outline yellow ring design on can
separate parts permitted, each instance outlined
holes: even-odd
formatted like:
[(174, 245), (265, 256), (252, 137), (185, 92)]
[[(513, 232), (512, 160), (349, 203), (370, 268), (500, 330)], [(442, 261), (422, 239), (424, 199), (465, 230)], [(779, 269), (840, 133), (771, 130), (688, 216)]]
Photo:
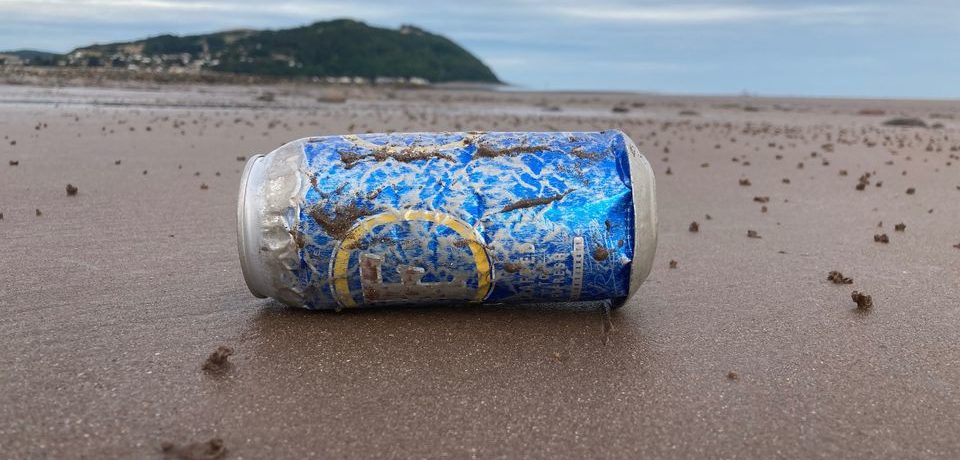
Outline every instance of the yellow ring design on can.
[(478, 287), (472, 301), (479, 302), (485, 299), (491, 290), (493, 278), (493, 267), (480, 233), (464, 221), (454, 216), (436, 211), (413, 210), (388, 211), (365, 218), (354, 226), (334, 250), (331, 271), (333, 278), (334, 296), (342, 308), (351, 308), (357, 306), (350, 291), (347, 273), (352, 252), (350, 248), (377, 227), (391, 223), (415, 221), (430, 222), (450, 228), (466, 241), (471, 251), (477, 271)]

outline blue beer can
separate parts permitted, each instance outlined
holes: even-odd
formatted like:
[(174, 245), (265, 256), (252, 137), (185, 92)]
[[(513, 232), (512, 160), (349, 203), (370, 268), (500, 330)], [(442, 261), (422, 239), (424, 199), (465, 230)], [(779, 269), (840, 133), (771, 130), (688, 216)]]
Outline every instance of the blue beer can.
[(465, 132), (338, 135), (303, 138), (249, 160), (243, 173), (238, 208), (238, 234), (241, 265), (246, 283), (254, 295), (312, 309), (342, 309), (380, 305), (556, 302), (613, 300), (615, 306), (632, 296), (651, 269), (656, 249), (657, 223), (654, 174), (648, 162), (624, 132), (613, 130), (597, 132)]

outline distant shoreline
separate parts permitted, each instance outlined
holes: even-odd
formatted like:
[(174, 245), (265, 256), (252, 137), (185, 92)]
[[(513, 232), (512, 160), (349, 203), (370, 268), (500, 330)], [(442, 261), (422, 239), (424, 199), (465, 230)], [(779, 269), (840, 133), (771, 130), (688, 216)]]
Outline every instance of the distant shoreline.
[(138, 71), (123, 69), (74, 67), (26, 66), (0, 66), (0, 85), (19, 85), (43, 87), (76, 87), (134, 89), (158, 89), (163, 87), (182, 85), (217, 86), (249, 86), (359, 88), (454, 91), (554, 95), (589, 95), (662, 97), (728, 100), (790, 100), (823, 101), (932, 102), (958, 102), (960, 98), (913, 98), (870, 96), (763, 94), (718, 94), (592, 89), (539, 89), (501, 83), (467, 82), (448, 82), (419, 84), (389, 83), (330, 83), (305, 77), (290, 77), (258, 76), (209, 71), (194, 73), (181, 73)]

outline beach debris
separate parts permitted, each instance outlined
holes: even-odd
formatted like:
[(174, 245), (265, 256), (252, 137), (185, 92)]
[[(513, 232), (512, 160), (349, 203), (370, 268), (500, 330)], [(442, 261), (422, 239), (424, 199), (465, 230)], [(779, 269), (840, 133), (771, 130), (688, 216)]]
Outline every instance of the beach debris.
[[(437, 151), (421, 150), (417, 150), (413, 148), (406, 148), (402, 150), (395, 150), (384, 147), (372, 151), (368, 154), (360, 154), (348, 151), (339, 152), (340, 158), (344, 164), (346, 169), (351, 169), (359, 162), (366, 159), (371, 159), (378, 162), (382, 162), (391, 159), (400, 162), (407, 163), (420, 160), (427, 160), (435, 158), (453, 162), (456, 160), (449, 155)], [(490, 150), (483, 150), (484, 146), (478, 146), (477, 152), (474, 157), (482, 157), (491, 155)]]
[(887, 235), (884, 233), (882, 234), (875, 234), (874, 237), (874, 241), (877, 242), (886, 244), (889, 243), (889, 239)]
[(504, 270), (508, 273), (516, 273), (522, 270), (523, 266), (520, 264), (511, 262), (507, 262), (505, 263), (504, 264)]
[(739, 185), (742, 186), (750, 186), (752, 185), (750, 180), (747, 178), (741, 178), (743, 179), (739, 179)]
[(903, 223), (899, 223), (895, 225), (895, 231), (902, 232), (904, 232), (906, 227), (907, 226)]
[(770, 200), (769, 196), (755, 196), (753, 199), (754, 202), (763, 203), (768, 203)]
[(922, 119), (910, 117), (901, 117), (899, 118), (894, 118), (887, 120), (883, 123), (885, 126), (908, 127), (917, 127), (926, 128), (927, 125)]
[(78, 187), (68, 183), (65, 188), (67, 196), (76, 196), (78, 192)]
[(906, 193), (906, 194), (911, 195), (915, 194), (916, 190), (914, 187), (909, 187), (911, 188), (907, 188)]
[(601, 246), (597, 246), (592, 252), (592, 256), (595, 260), (600, 261), (606, 260), (609, 256), (609, 251), (605, 247)]
[(753, 230), (748, 230), (747, 233), (747, 237), (750, 238), (758, 239), (762, 238), (757, 231)]
[(201, 183), (200, 188), (201, 190), (205, 190), (209, 189), (209, 186), (205, 183)]
[(525, 209), (549, 204), (562, 199), (575, 190), (573, 189), (569, 189), (562, 193), (550, 196), (526, 199), (522, 199), (509, 204), (503, 208), (500, 212), (508, 212), (519, 209)]
[(161, 450), (167, 458), (172, 458), (180, 460), (216, 460), (224, 458), (227, 452), (222, 438), (213, 438), (208, 441), (192, 443), (184, 445), (180, 445), (170, 442), (163, 442), (161, 445)]
[(327, 234), (336, 239), (341, 240), (345, 239), (356, 221), (361, 218), (371, 215), (372, 211), (362, 208), (351, 202), (346, 205), (335, 206), (332, 214), (325, 211), (322, 206), (316, 205), (309, 209), (308, 213), (314, 220)]
[(678, 262), (675, 260), (670, 260), (669, 263), (669, 267), (670, 269), (674, 269), (678, 268)]
[(739, 376), (737, 372), (733, 371), (729, 371), (726, 376), (728, 380), (735, 381), (739, 379)]
[(859, 291), (853, 291), (851, 295), (852, 300), (857, 304), (857, 310), (862, 311), (867, 311), (873, 307), (872, 297), (863, 293)]
[(201, 367), (203, 371), (214, 372), (222, 372), (230, 368), (232, 364), (228, 359), (234, 352), (233, 348), (227, 346), (221, 345), (215, 351), (210, 354)]
[(698, 222), (694, 221), (692, 222), (691, 222), (688, 228), (689, 232), (695, 232), (693, 233), (699, 232), (699, 226)]
[(9, 165), (12, 166), (18, 166), (19, 164), (19, 160), (9, 160)]
[(835, 284), (853, 284), (853, 279), (849, 277), (845, 277), (841, 272), (837, 271), (830, 271), (828, 275), (828, 280)]

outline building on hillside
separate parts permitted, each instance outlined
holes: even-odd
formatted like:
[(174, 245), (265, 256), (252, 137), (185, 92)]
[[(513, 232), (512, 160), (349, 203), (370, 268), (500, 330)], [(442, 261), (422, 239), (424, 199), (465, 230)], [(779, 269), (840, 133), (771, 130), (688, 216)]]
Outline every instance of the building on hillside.
[(19, 56), (12, 54), (0, 54), (0, 66), (21, 66), (25, 64), (25, 62)]

